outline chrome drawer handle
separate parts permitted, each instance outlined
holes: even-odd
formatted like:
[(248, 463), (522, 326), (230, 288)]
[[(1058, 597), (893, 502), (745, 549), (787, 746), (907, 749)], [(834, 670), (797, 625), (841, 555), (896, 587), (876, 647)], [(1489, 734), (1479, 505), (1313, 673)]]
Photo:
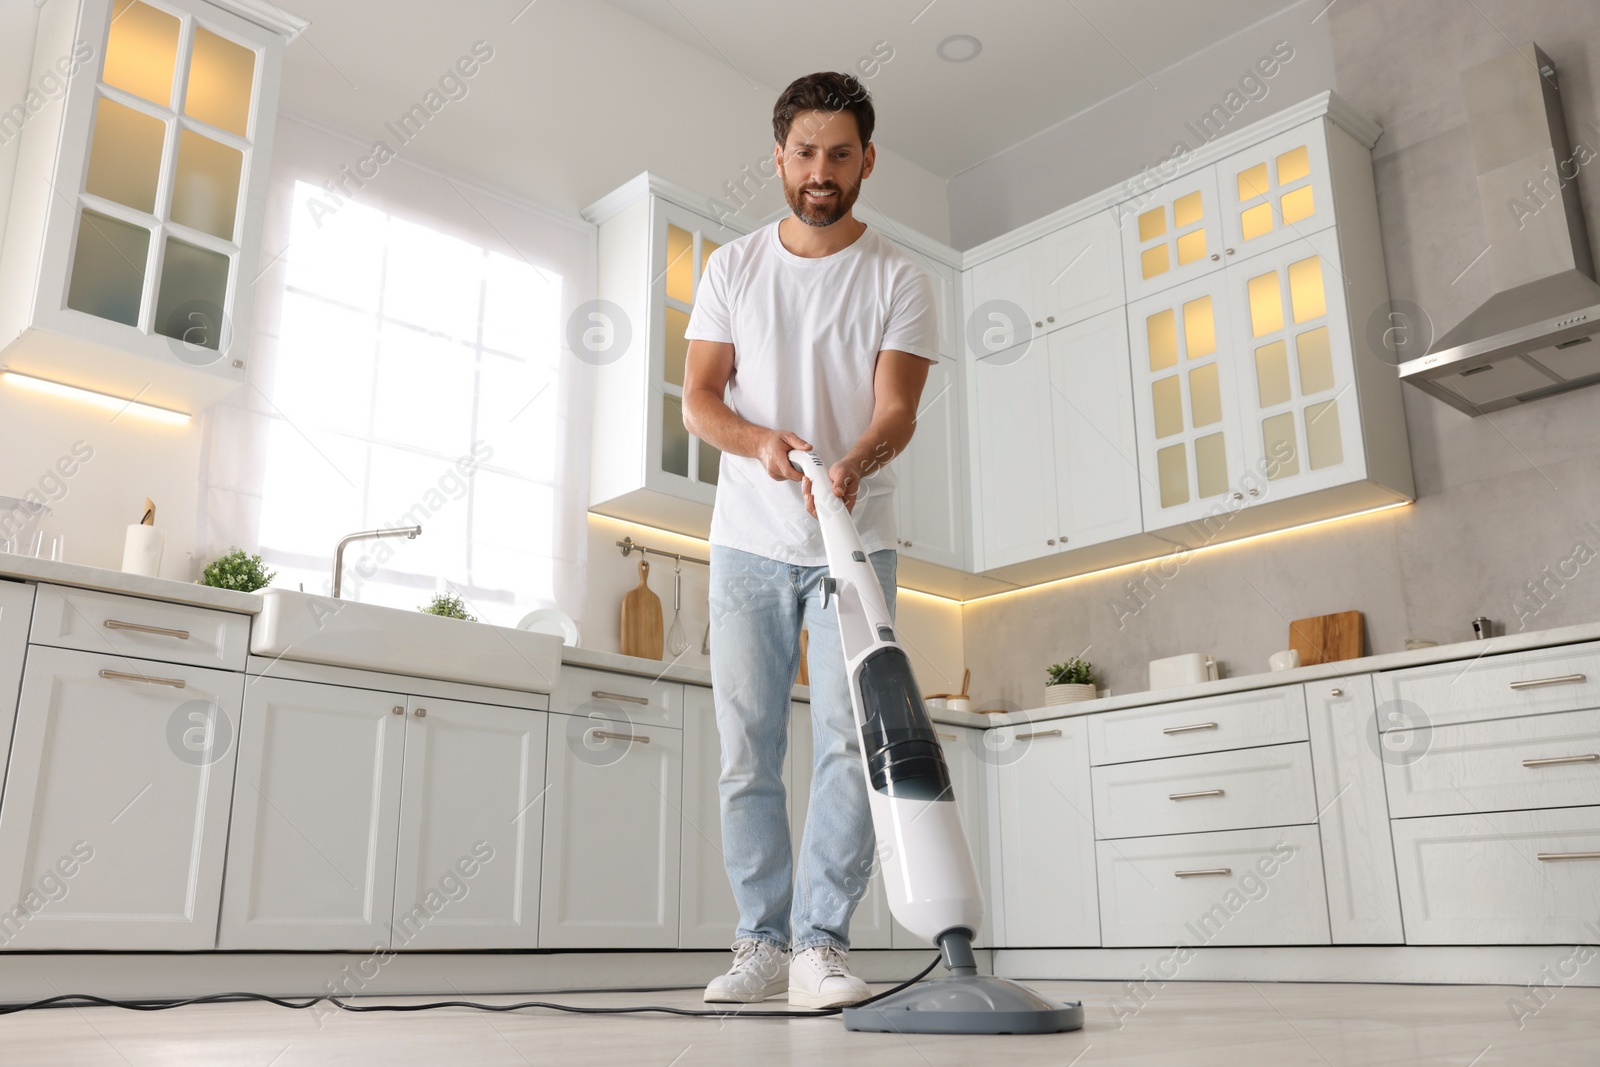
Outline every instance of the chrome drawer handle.
[(1586, 681), (1586, 675), (1578, 673), (1568, 675), (1524, 681), (1510, 682), (1509, 686), (1514, 690), (1520, 690), (1554, 685), (1582, 683)]
[(1053, 730), (1039, 731), (1016, 735), (1015, 740), (1020, 741), (1048, 737), (1058, 737), (1062, 735), (1062, 731), (1058, 728)]
[(1203, 730), (1217, 729), (1219, 725), (1215, 722), (1207, 722), (1183, 726), (1164, 728), (1163, 733), (1167, 735), (1171, 735)]
[(1170, 794), (1169, 799), (1175, 801), (1195, 798), (1214, 797), (1224, 796), (1224, 790), (1219, 788), (1215, 789)]
[(149, 676), (106, 669), (100, 669), (98, 673), (102, 679), (114, 679), (135, 681), (144, 683), (169, 686), (178, 689), (186, 688), (186, 681), (182, 679), (167, 678), (154, 676)]
[(936, 737), (943, 740), (952, 741), (958, 740), (956, 736), (957, 735), (940, 732), (936, 732)]
[(628, 702), (647, 706), (650, 702), (648, 698), (640, 697), (631, 695), (612, 693), (604, 691), (592, 691), (592, 698)]
[(651, 739), (647, 736), (613, 732), (597, 729), (592, 732), (592, 736), (600, 739), (617, 740), (649, 744)]
[(1592, 753), (1586, 754), (1569, 756), (1532, 759), (1523, 760), (1522, 765), (1529, 768), (1559, 765), (1595, 762), (1600, 761), (1600, 754)]
[(1231, 874), (1231, 868), (1221, 868), (1186, 870), (1179, 870), (1174, 872), (1174, 876), (1180, 878), (1219, 876), (1227, 876)]
[(1537, 858), (1541, 861), (1590, 860), (1600, 859), (1600, 851), (1586, 851), (1582, 852), (1556, 853), (1538, 853)]
[(126, 630), (176, 638), (182, 640), (190, 640), (190, 634), (187, 630), (167, 628), (111, 619), (103, 621), (103, 628), (115, 630)]

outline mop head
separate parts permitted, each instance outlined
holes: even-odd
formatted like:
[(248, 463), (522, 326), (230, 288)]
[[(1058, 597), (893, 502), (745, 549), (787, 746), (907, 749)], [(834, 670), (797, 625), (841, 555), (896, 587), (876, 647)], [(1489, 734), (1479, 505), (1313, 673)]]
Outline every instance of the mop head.
[(843, 1013), (845, 1028), (855, 1031), (909, 1033), (986, 1034), (1046, 1034), (1080, 1029), (1085, 1021), (1081, 1002), (1058, 1003), (1041, 996), (1019, 983), (993, 976), (959, 975), (919, 984), (866, 1006), (847, 1008)]

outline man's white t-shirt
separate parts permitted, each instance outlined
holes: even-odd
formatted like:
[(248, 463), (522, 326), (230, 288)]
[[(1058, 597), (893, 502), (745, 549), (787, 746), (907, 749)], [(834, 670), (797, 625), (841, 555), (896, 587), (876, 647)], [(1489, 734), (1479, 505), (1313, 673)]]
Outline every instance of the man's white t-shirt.
[[(809, 443), (828, 467), (838, 462), (870, 426), (874, 405), (873, 377), (879, 352), (894, 349), (933, 361), (938, 358), (937, 308), (931, 278), (909, 256), (870, 226), (849, 246), (826, 257), (803, 258), (783, 247), (775, 222), (717, 248), (707, 260), (684, 337), (734, 344), (734, 367), (725, 401), (734, 413), (756, 425), (794, 432)], [(801, 482), (772, 479), (759, 459), (725, 454), (721, 458), (710, 542), (800, 566), (824, 565), (826, 560), (817, 521), (806, 513)], [(895, 467), (892, 462), (863, 478), (852, 513), (867, 552), (896, 547)]]

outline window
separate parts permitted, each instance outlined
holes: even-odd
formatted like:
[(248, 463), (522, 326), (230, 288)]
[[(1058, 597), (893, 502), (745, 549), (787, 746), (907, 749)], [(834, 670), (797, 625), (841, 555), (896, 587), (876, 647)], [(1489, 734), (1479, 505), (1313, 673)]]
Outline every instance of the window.
[(295, 181), (288, 264), (262, 281), (281, 290), (262, 310), (262, 328), (278, 335), (252, 373), (252, 390), (240, 403), (266, 422), (260, 448), (259, 551), (279, 575), (274, 585), (329, 592), (333, 551), (340, 537), (354, 531), (421, 525), (422, 537), (358, 542), (346, 550), (344, 598), (414, 609), (442, 589), (463, 597), (469, 611), (484, 621), (513, 626), (532, 607), (555, 602), (558, 499), (561, 275), (354, 199), (329, 212), (322, 188)]

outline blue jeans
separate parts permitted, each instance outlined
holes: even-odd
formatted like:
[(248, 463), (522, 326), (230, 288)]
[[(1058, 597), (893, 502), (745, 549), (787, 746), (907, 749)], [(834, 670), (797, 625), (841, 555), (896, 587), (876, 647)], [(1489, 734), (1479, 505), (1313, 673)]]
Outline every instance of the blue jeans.
[[(711, 666), (714, 704), (722, 751), (719, 785), (724, 862), (741, 917), (735, 938), (752, 938), (797, 951), (822, 944), (848, 950), (848, 924), (873, 872), (874, 836), (835, 608), (822, 608), (821, 580), (829, 573), (825, 566), (801, 567), (723, 546), (711, 546)], [(792, 870), (790, 835), (782, 773), (787, 746), (790, 691), (797, 673), (801, 625), (809, 631), (808, 672), (814, 752), (809, 805), (796, 870)], [(869, 555), (893, 616), (897, 553), (882, 549)]]

